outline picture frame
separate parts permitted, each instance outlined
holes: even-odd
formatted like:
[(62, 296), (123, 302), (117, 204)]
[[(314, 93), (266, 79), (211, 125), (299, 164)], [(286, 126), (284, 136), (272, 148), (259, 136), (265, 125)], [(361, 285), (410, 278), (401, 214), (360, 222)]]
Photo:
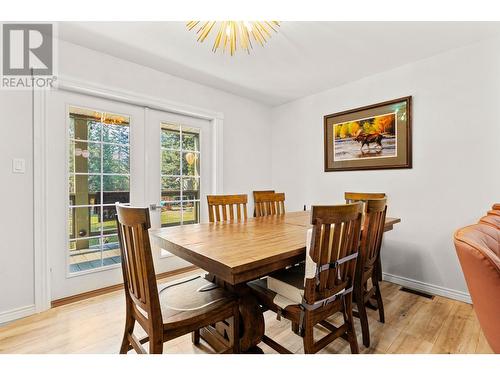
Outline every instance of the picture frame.
[(400, 98), (327, 115), (324, 116), (324, 172), (388, 169), (397, 169), (412, 168), (412, 96)]

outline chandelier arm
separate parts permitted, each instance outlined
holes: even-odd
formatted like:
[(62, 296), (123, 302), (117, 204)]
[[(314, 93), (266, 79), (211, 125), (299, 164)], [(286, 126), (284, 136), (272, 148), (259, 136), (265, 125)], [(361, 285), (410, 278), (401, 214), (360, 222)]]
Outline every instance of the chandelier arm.
[[(267, 24), (276, 34), (278, 30), (275, 28), (276, 24), (273, 26), (273, 23), (276, 21), (265, 21), (266, 25)], [(277, 25), (279, 28), (279, 23)]]
[(208, 25), (209, 21), (206, 21), (197, 31), (197, 32), (195, 33), (200, 34), (204, 28)]
[(212, 29), (216, 22), (217, 21), (211, 21), (205, 25), (203, 29), (203, 31), (198, 38), (199, 43), (200, 42), (203, 42), (206, 38)]
[[(215, 54), (219, 49), (223, 52), (228, 52), (232, 57), (238, 49), (245, 51), (249, 54), (253, 46), (252, 40), (258, 43), (262, 46), (272, 37), (272, 32), (277, 33), (280, 26), (279, 21), (188, 21), (186, 24), (187, 29), (190, 31), (196, 28), (197, 41), (203, 43), (216, 29), (212, 50)], [(220, 28), (217, 24), (220, 23)]]
[(264, 37), (259, 29), (259, 23), (257, 22), (255, 22), (255, 25), (254, 30), (256, 31), (253, 31), (254, 37), (256, 37), (256, 40), (263, 46), (265, 41), (266, 41)]
[(189, 21), (186, 26), (187, 26), (188, 30), (190, 31), (198, 24), (199, 24), (200, 21)]

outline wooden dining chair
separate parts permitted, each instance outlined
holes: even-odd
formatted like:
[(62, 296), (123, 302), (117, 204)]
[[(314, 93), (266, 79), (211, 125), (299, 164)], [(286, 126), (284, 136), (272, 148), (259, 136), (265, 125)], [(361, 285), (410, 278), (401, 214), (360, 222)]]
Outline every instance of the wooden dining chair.
[(246, 194), (242, 194), (240, 195), (208, 195), (207, 198), (209, 214), (209, 222), (239, 221), (247, 219), (247, 208), (248, 198)]
[[(259, 199), (262, 194), (271, 193), (275, 193), (275, 190), (260, 190), (258, 191), (253, 191), (253, 194), (254, 202)], [(256, 217), (256, 208), (254, 203), (254, 207), (253, 216)]]
[(283, 193), (265, 192), (267, 193), (262, 192), (256, 196), (254, 201), (255, 207), (255, 216), (258, 217), (276, 215), (281, 215), (285, 214), (285, 208), (284, 204), (285, 200), (285, 194)]
[[(356, 261), (359, 245), (362, 210), (361, 202), (337, 206), (312, 206), (312, 228), (308, 230), (306, 242), (306, 262), (272, 274), (266, 278), (247, 283), (257, 297), (264, 309), (269, 309), (277, 313), (278, 318), (284, 317), (292, 321), (292, 330), (303, 337), (304, 350), (306, 354), (317, 352), (336, 339), (341, 337), (349, 342), (352, 353), (358, 353), (359, 349), (353, 323), (352, 306), (352, 295)], [(292, 353), (265, 334), (262, 341), (280, 353)], [(318, 341), (314, 341), (313, 328), (318, 324), (327, 329), (329, 333)], [(338, 327), (326, 319), (338, 312), (342, 312), (344, 323)]]
[[(124, 354), (133, 349), (138, 353), (145, 355), (146, 351), (142, 345), (149, 341), (149, 353), (158, 354), (163, 352), (163, 343), (201, 328), (225, 320), (234, 320), (232, 335), (222, 342), (226, 348), (223, 352), (239, 353), (239, 315), (237, 298), (200, 276), (194, 276), (163, 285), (157, 285), (148, 231), (151, 225), (148, 208), (137, 208), (116, 204), (117, 213), (116, 217), (122, 260), (122, 268), (126, 301), (126, 323), (120, 353)], [(140, 340), (134, 333), (134, 327), (136, 322), (143, 328), (147, 336)]]
[[(380, 251), (380, 246), (384, 230), (385, 219), (387, 206), (385, 198), (381, 199), (367, 200), (365, 204), (365, 217), (356, 269), (354, 284), (354, 297), (357, 307), (357, 314), (354, 315), (360, 318), (362, 331), (363, 345), (368, 348), (370, 345), (370, 337), (368, 319), (366, 311), (366, 305), (372, 297), (376, 298), (376, 307), (379, 312), (380, 322), (385, 323), (383, 303), (379, 282), (377, 270)], [(371, 280), (371, 286), (368, 290), (368, 281)]]
[[(364, 222), (364, 218), (366, 211), (366, 201), (373, 199), (382, 199), (387, 197), (385, 193), (374, 193), (352, 192), (344, 192), (344, 196), (346, 203), (361, 202), (363, 203), (363, 213), (362, 226)], [(382, 268), (380, 255), (378, 260), (377, 259), (378, 269), (376, 270), (378, 273), (378, 280), (382, 282)], [(380, 254), (380, 248), (378, 252)]]

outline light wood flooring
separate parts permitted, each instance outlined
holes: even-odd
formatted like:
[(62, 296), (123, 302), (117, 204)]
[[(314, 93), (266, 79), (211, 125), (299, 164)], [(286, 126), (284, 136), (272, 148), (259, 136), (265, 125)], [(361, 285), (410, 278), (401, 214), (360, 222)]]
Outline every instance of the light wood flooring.
[[(471, 305), (437, 296), (431, 299), (400, 291), (398, 285), (386, 282), (382, 282), (382, 292), (386, 314), (386, 324), (378, 322), (378, 312), (369, 310), (372, 346), (365, 349), (362, 344), (359, 320), (355, 318), (359, 344), (361, 353), (492, 353), (485, 339)], [(121, 290), (55, 308), (45, 312), (22, 319), (0, 327), (0, 353), (118, 353), (123, 330), (125, 309), (123, 291)], [(291, 331), (289, 322), (285, 320), (277, 321), (274, 313), (266, 312), (265, 316), (266, 324), (266, 334), (296, 353), (303, 353), (302, 339)], [(192, 346), (190, 335), (186, 335), (175, 340), (165, 343), (164, 353), (212, 353), (211, 349), (202, 341), (199, 347)], [(340, 338), (319, 353), (350, 353), (349, 345)], [(260, 346), (265, 353), (276, 353), (262, 342)], [(320, 339), (324, 333), (320, 327), (314, 333)], [(331, 318), (333, 323), (341, 316)], [(186, 277), (186, 273), (173, 278)], [(138, 331), (138, 335), (142, 337), (142, 332)]]

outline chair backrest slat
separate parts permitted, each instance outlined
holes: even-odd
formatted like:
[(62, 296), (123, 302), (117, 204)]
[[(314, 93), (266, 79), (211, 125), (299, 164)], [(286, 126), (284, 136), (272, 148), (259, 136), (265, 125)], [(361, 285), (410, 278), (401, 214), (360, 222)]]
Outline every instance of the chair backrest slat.
[[(333, 263), (358, 251), (362, 212), (362, 204), (357, 203), (333, 206), (312, 206), (311, 221), (313, 228), (312, 237), (309, 255), (316, 266), (316, 269), (329, 263)], [(319, 273), (319, 284), (315, 278), (306, 278), (304, 297), (310, 303), (329, 297), (345, 289), (351, 288), (353, 283), (356, 260), (355, 258), (339, 265), (325, 270)]]
[(220, 212), (220, 207), (218, 205), (214, 205), (216, 206), (213, 206), (213, 208), (215, 211), (216, 217), (215, 215), (215, 219), (218, 223), (220, 220), (220, 215), (219, 210)]
[[(322, 227), (321, 242), (319, 256), (320, 260), (319, 264), (324, 264), (328, 263), (328, 259), (331, 252), (334, 252), (330, 245), (330, 233), (331, 225), (325, 225)], [(324, 289), (329, 276), (327, 272), (322, 272), (320, 275), (320, 287)]]
[(255, 201), (255, 215), (256, 217), (276, 215), (281, 215), (285, 214), (285, 208), (284, 204), (285, 198), (285, 193), (261, 192), (256, 195), (254, 193)]
[[(345, 237), (342, 236), (343, 230), (343, 224), (332, 224), (333, 229), (332, 248), (329, 255), (329, 263), (335, 258), (335, 253), (340, 254), (342, 249), (341, 239)], [(326, 287), (329, 288), (333, 288), (337, 282), (335, 273), (331, 272), (333, 273), (329, 273), (327, 282)]]
[(122, 269), (127, 303), (133, 304), (141, 310), (134, 309), (134, 311), (144, 311), (148, 315), (141, 317), (153, 323), (160, 324), (162, 320), (155, 274), (148, 231), (150, 227), (150, 220), (148, 208), (138, 208), (125, 206), (117, 203), (116, 208), (117, 213), (116, 217), (122, 262)]
[(227, 206), (229, 205), (221, 205), (221, 206), (223, 221), (227, 221)]
[(236, 208), (237, 218), (238, 221), (245, 220), (247, 219), (247, 207), (248, 198), (246, 194), (240, 195), (208, 195), (207, 198), (209, 214), (209, 222), (216, 222), (235, 221), (234, 208)]
[[(347, 227), (345, 230), (346, 232), (343, 239), (342, 249), (339, 256), (339, 259), (346, 256), (350, 255), (352, 253), (351, 248), (359, 249), (359, 241), (361, 226), (359, 229), (355, 227), (355, 225), (352, 221), (343, 225)], [(355, 267), (356, 262), (348, 262), (340, 265), (339, 268), (340, 280), (354, 279)], [(339, 283), (334, 284), (338, 285)]]

